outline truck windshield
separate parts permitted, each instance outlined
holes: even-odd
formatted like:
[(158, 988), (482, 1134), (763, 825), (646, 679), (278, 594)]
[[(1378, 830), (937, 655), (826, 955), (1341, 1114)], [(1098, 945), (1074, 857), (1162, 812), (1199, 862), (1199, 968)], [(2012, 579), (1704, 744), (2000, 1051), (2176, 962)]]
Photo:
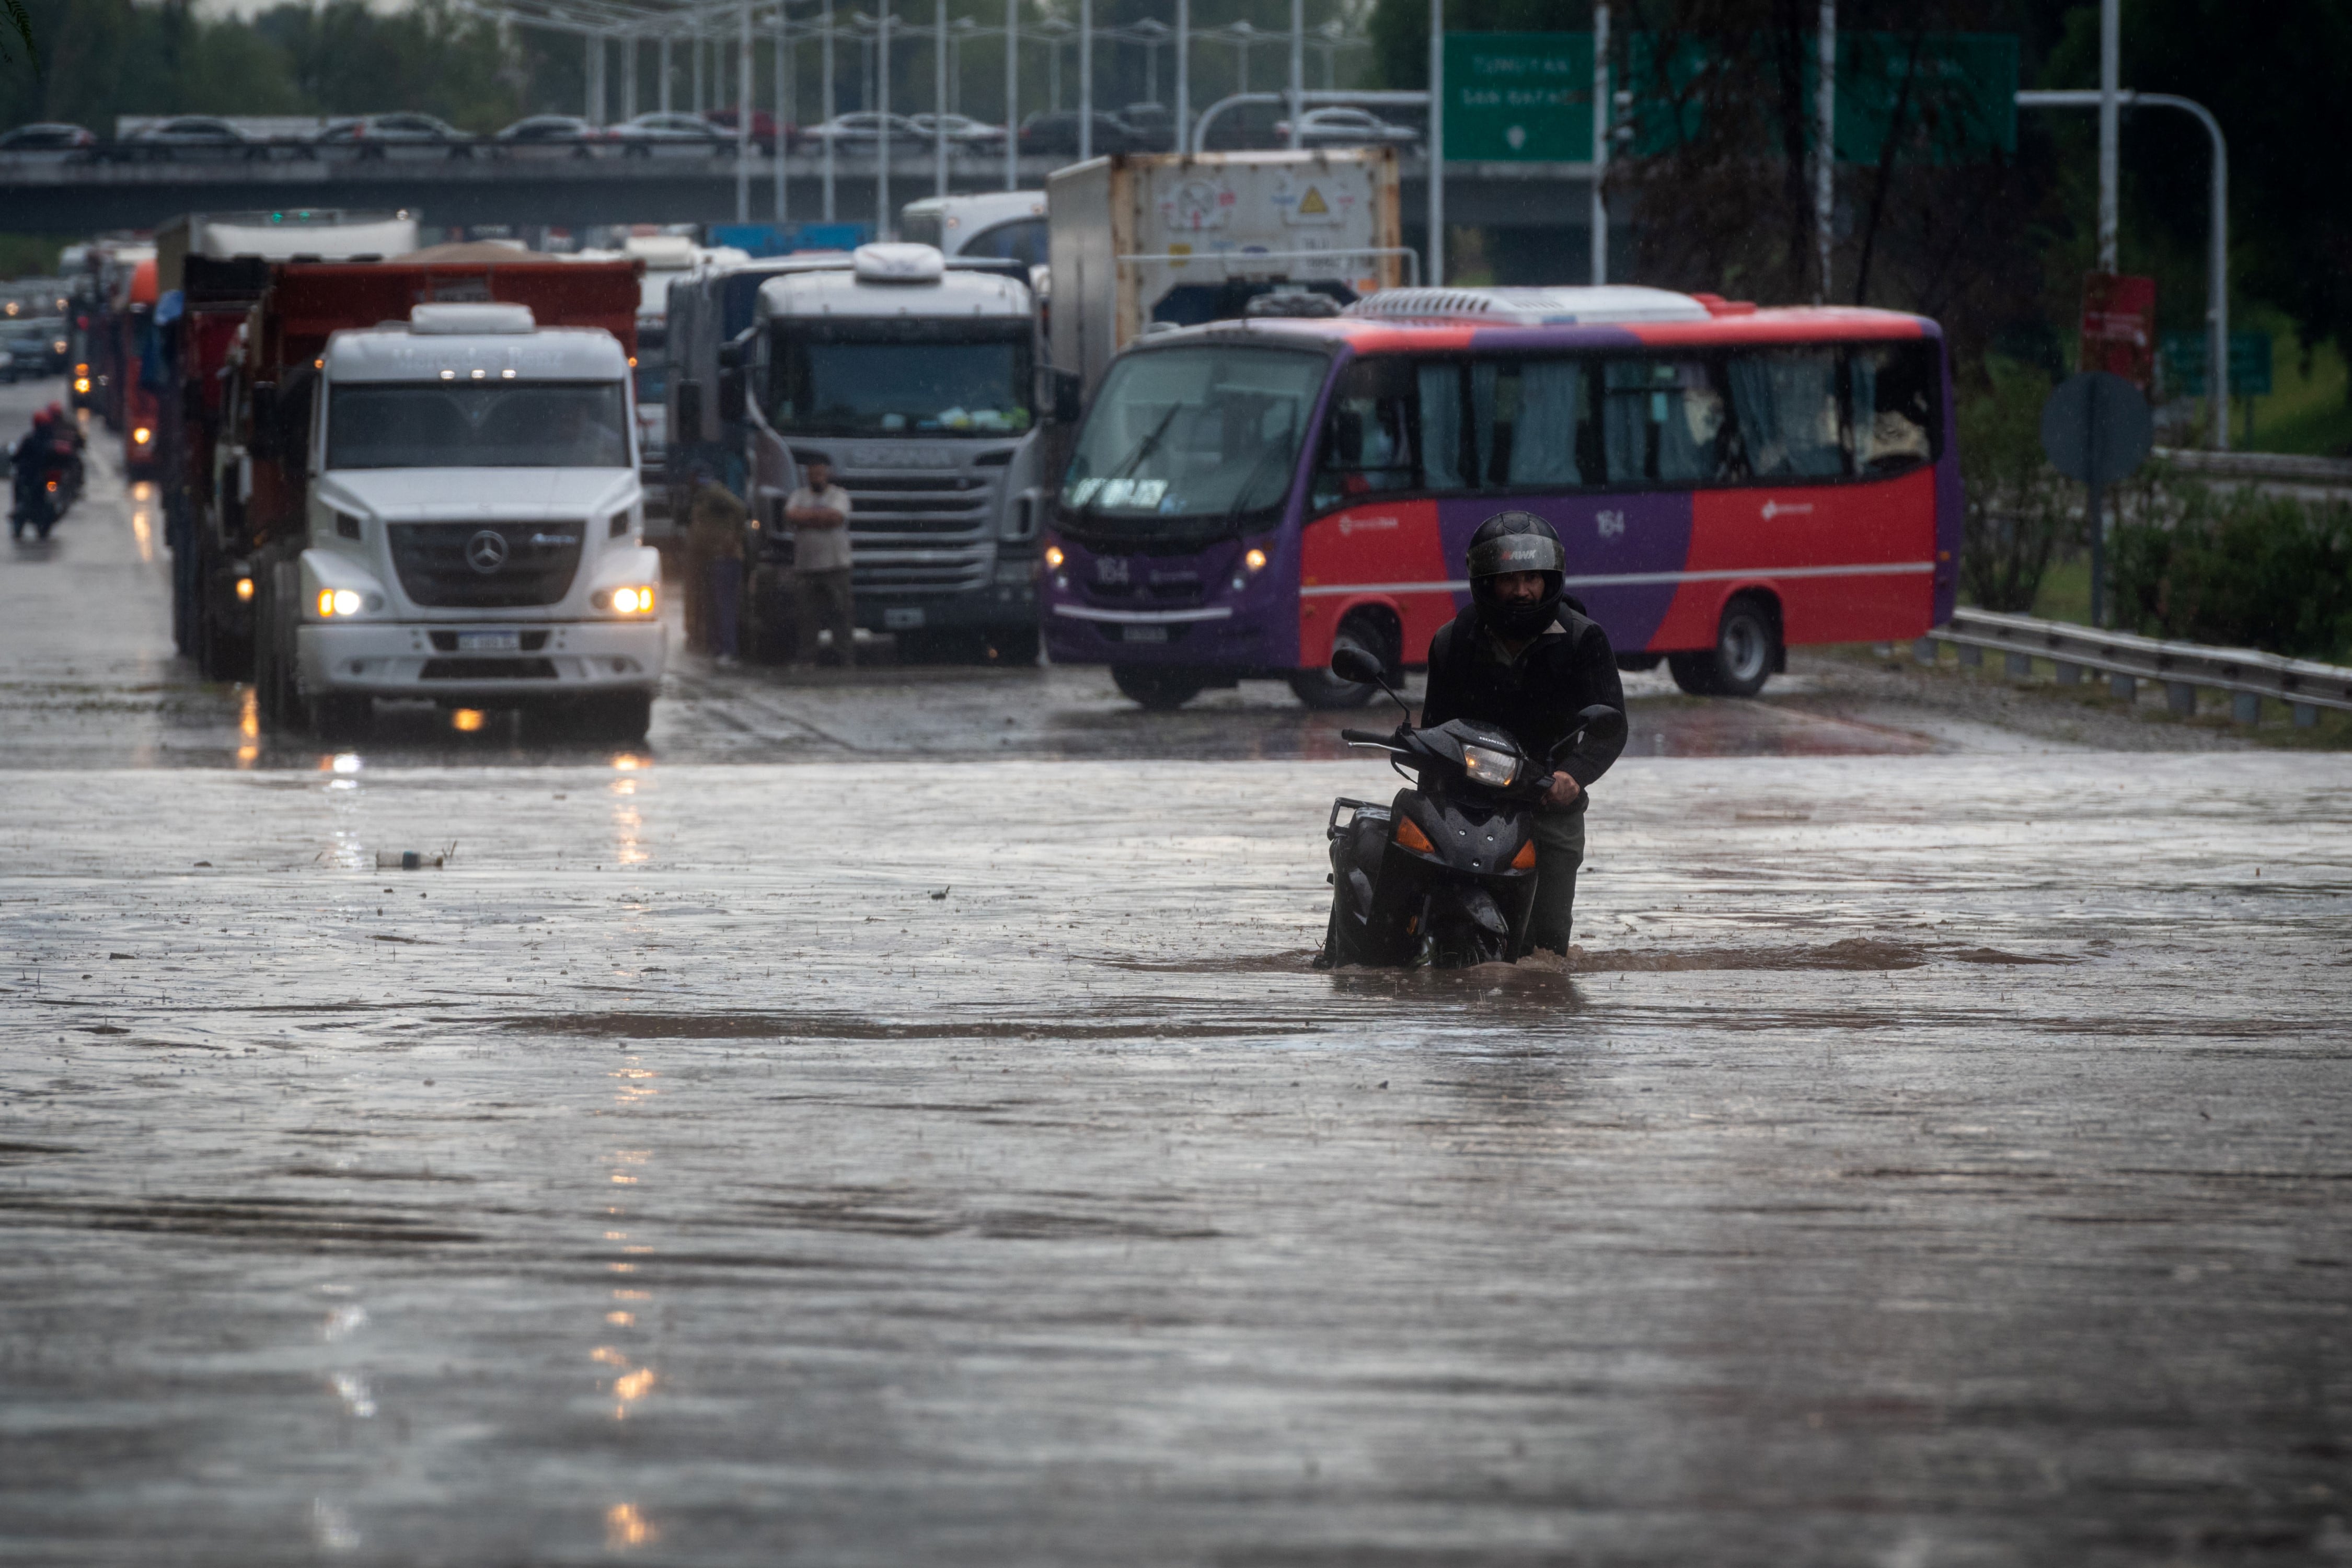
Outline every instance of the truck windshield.
[(1147, 351), (1115, 361), (1077, 440), (1061, 495), (1061, 508), (1079, 531), (1139, 535), (1199, 533), (1204, 518), (1214, 529), (1280, 504), (1289, 489), (1300, 444), (1328, 362), (1312, 353), (1222, 343)]
[(766, 403), (769, 424), (783, 436), (858, 436), (913, 432), (958, 437), (1024, 432), (1030, 426), (1030, 326), (1025, 320), (833, 321), (792, 320), (772, 326)]
[(413, 468), (623, 468), (630, 463), (623, 389), (618, 383), (514, 383), (486, 384), (364, 384), (333, 388), (329, 405), (327, 467), (332, 470)]

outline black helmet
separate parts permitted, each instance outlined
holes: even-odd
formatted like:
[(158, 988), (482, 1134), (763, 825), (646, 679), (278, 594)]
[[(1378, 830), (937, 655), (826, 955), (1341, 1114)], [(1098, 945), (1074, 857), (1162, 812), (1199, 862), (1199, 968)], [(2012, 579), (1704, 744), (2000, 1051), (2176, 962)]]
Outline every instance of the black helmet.
[[(1532, 513), (1517, 510), (1501, 512), (1485, 521), (1471, 537), (1467, 551), (1467, 571), (1474, 602), (1486, 624), (1507, 637), (1532, 637), (1552, 624), (1563, 597), (1565, 552), (1552, 525)], [(1526, 605), (1501, 604), (1493, 595), (1493, 579), (1500, 574), (1533, 571), (1545, 575), (1545, 592), (1538, 601)]]

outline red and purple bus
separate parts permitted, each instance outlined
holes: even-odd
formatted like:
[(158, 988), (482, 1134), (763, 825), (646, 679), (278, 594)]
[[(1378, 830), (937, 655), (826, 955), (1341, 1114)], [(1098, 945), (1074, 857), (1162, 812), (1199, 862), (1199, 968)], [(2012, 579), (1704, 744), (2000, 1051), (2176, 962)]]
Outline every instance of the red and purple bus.
[(1629, 669), (1666, 662), (1685, 690), (1738, 696), (1759, 691), (1790, 645), (1909, 639), (1947, 620), (1954, 604), (1962, 511), (1948, 369), (1939, 329), (1926, 318), (1859, 308), (1770, 308), (1638, 288), (1388, 289), (1331, 319), (1265, 317), (1160, 333), (1129, 346), (1108, 371), (1077, 436), (1046, 544), (1045, 637), (1055, 662), (1109, 664), (1122, 692), (1153, 708), (1246, 678), (1285, 678), (1311, 706), (1350, 706), (1371, 694), (1327, 673), (1335, 640), (1355, 641), (1396, 671), (1421, 663), (1432, 636), (1466, 603), (1465, 541), (1482, 520), (1509, 507), (1543, 515), (1566, 542), (1569, 589), (1605, 627)]

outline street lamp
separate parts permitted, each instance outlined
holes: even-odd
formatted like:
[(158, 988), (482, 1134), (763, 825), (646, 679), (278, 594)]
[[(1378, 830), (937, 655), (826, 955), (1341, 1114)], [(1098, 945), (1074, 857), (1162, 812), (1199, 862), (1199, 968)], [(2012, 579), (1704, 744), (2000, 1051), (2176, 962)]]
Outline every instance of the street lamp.
[(1049, 110), (1057, 113), (1062, 107), (1061, 60), (1064, 43), (1076, 30), (1075, 25), (1056, 15), (1039, 24), (1035, 31), (1046, 35), (1049, 51)]
[(1157, 20), (1149, 18), (1132, 26), (1126, 30), (1127, 37), (1145, 47), (1147, 60), (1147, 79), (1146, 100), (1152, 103), (1160, 102), (1157, 82), (1157, 58), (1159, 50), (1170, 40), (1173, 31), (1169, 26)]

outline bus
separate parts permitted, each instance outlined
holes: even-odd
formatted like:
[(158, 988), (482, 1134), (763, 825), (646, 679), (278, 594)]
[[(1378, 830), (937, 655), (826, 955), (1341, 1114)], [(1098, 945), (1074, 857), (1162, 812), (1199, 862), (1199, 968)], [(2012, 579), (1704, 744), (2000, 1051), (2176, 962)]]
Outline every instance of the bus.
[(1123, 351), (1086, 414), (1058, 491), (1043, 554), (1045, 640), (1055, 663), (1108, 664), (1123, 694), (1160, 710), (1243, 679), (1284, 678), (1310, 707), (1353, 707), (1373, 692), (1327, 672), (1337, 642), (1358, 644), (1398, 675), (1423, 663), (1431, 637), (1468, 602), (1465, 543), (1483, 519), (1513, 508), (1546, 518), (1567, 549), (1567, 589), (1607, 630), (1625, 668), (1667, 667), (1685, 691), (1743, 697), (1760, 691), (1791, 645), (1910, 639), (1949, 618), (1956, 590), (1963, 510), (1948, 366), (1938, 326), (1921, 317), (1860, 308), (1763, 308), (1709, 296), (1618, 286), (1545, 289), (1398, 289), (1370, 295), (1336, 318), (1265, 316), (1150, 335)]

